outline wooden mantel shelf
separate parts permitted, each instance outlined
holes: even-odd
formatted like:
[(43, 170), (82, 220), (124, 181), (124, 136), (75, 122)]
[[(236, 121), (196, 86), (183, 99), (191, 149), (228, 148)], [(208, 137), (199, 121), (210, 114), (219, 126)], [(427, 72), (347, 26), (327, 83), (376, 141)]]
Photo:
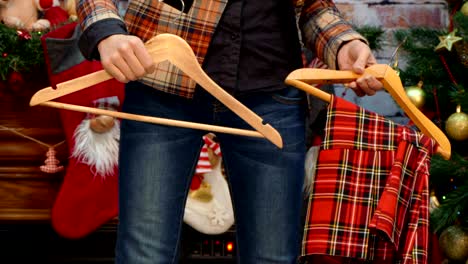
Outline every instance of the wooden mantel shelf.
[[(25, 82), (17, 89), (9, 89), (8, 84), (0, 85), (0, 103), (1, 107), (0, 118), (0, 223), (7, 222), (36, 221), (40, 222), (50, 220), (50, 211), (64, 176), (64, 172), (52, 174), (45, 173), (40, 170), (40, 166), (44, 164), (48, 148), (31, 140), (1, 128), (5, 127), (15, 129), (28, 136), (39, 140), (49, 145), (54, 145), (65, 139), (58, 112), (56, 109), (44, 107), (29, 107), (29, 100), (36, 91), (48, 85), (47, 73), (39, 73), (32, 78), (25, 78)], [(61, 144), (56, 149), (58, 158), (64, 166), (67, 162), (67, 144)]]
[(4, 208), (0, 210), (0, 221), (7, 223), (16, 223), (20, 221), (23, 222), (41, 222), (48, 223), (50, 220), (50, 209), (30, 209), (26, 208), (22, 209), (18, 209), (10, 208), (12, 209)]

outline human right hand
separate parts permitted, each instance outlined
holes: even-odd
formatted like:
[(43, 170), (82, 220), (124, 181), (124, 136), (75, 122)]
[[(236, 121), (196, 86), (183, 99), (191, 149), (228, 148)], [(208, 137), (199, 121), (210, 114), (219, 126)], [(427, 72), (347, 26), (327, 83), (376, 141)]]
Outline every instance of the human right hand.
[(119, 34), (115, 35), (112, 35), (100, 41), (97, 47), (100, 54), (101, 62), (104, 69), (117, 80), (124, 83), (141, 78), (146, 74), (154, 72), (155, 64), (151, 56), (146, 49), (142, 40), (135, 36)]
[(337, 59), (339, 70), (351, 70), (358, 74), (364, 74), (353, 82), (347, 84), (346, 86), (354, 91), (358, 96), (373, 95), (379, 90), (383, 89), (383, 84), (373, 76), (365, 73), (364, 69), (369, 66), (376, 64), (377, 62), (368, 45), (359, 40), (353, 40), (343, 45), (338, 52)]

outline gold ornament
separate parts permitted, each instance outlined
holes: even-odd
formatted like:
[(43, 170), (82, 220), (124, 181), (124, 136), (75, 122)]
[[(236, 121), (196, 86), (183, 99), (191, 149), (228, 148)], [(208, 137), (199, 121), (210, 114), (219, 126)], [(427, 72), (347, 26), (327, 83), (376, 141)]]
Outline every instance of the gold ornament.
[(411, 86), (405, 89), (406, 91), (406, 93), (412, 103), (419, 109), (420, 109), (424, 106), (425, 102), (425, 93), (423, 89), (422, 88), (423, 82), (421, 81), (419, 81), (417, 85), (418, 86)]
[(115, 118), (110, 116), (104, 115), (100, 115), (95, 117), (90, 120), (90, 129), (97, 133), (105, 133), (109, 131), (114, 127), (115, 123)]
[(457, 106), (457, 111), (451, 115), (449, 117), (446, 122), (445, 129), (449, 137), (455, 140), (462, 141), (468, 139), (468, 115), (460, 111), (460, 106)]
[(435, 210), (440, 207), (440, 204), (434, 190), (431, 190), (430, 197), (429, 210), (431, 214), (434, 210)]
[(436, 46), (435, 51), (439, 51), (443, 49), (448, 49), (446, 50), (451, 51), (453, 44), (457, 42), (458, 41), (462, 40), (462, 38), (457, 36), (455, 36), (456, 32), (456, 30), (454, 30), (447, 35), (445, 36), (439, 36), (440, 43)]
[(450, 260), (457, 261), (466, 261), (468, 257), (468, 229), (458, 225), (454, 225), (449, 227), (442, 232), (439, 238), (439, 243), (441, 248), (445, 254)]
[(466, 41), (462, 41), (458, 42), (454, 45), (456, 52), (458, 56), (459, 61), (466, 67), (468, 67), (468, 42)]
[(462, 6), (460, 10), (460, 11), (463, 15), (468, 16), (468, 2), (465, 2)]

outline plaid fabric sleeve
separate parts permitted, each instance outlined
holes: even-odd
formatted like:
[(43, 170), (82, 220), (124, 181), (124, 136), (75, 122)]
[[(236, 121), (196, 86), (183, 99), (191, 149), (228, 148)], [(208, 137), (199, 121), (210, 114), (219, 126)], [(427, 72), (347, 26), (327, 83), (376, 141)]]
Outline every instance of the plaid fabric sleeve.
[(124, 22), (118, 13), (117, 4), (118, 1), (104, 0), (88, 1), (80, 0), (77, 5), (77, 12), (82, 33), (79, 40), (79, 48), (85, 58), (89, 60), (95, 59), (97, 60), (101, 59), (97, 50), (97, 44), (103, 39), (111, 35), (118, 34), (128, 34)]
[(117, 19), (123, 21), (118, 12), (118, 0), (80, 0), (77, 4), (77, 14), (83, 30), (86, 30), (89, 26), (98, 21), (106, 19)]
[(387, 178), (386, 184), (378, 205), (369, 226), (372, 231), (379, 231), (383, 232), (399, 251), (401, 263), (427, 263), (427, 259), (429, 216), (429, 210), (428, 206), (429, 200), (429, 188), (428, 183), (430, 158), (436, 147), (435, 141), (421, 134), (415, 132), (406, 127), (401, 129), (399, 146), (395, 154), (394, 164)]
[[(163, 33), (168, 33), (177, 35), (183, 38), (190, 46), (194, 52), (200, 65), (202, 65), (215, 29), (227, 3), (227, 0), (212, 0), (194, 1), (188, 13), (182, 13), (177, 9), (161, 1), (133, 0), (128, 5), (124, 18), (129, 33), (138, 37), (145, 41), (149, 40), (154, 36)], [(179, 68), (168, 61), (164, 61), (156, 65), (156, 70), (152, 73), (145, 76), (141, 81), (146, 84), (159, 90), (184, 97), (192, 98), (196, 87), (196, 82), (180, 70)]]
[(358, 39), (367, 43), (366, 39), (354, 30), (350, 24), (344, 20), (337, 8), (331, 0), (324, 0), (320, 1), (310, 0), (305, 0), (299, 20), (299, 26), (301, 30), (304, 43), (308, 48), (316, 52), (317, 56), (328, 65), (329, 68), (333, 69), (337, 69), (336, 60), (336, 54), (343, 43), (351, 40)]

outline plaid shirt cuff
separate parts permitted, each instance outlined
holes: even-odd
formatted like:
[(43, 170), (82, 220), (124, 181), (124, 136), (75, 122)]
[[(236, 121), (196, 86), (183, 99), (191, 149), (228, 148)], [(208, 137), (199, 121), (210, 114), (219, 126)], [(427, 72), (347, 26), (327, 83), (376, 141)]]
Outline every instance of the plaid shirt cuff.
[(112, 35), (119, 34), (123, 34), (127, 35), (128, 33), (126, 29), (125, 23), (119, 19), (110, 18), (95, 22), (85, 29), (81, 36), (79, 40), (79, 46), (80, 50), (85, 58), (89, 60), (93, 59), (98, 60), (100, 59), (99, 54), (97, 47), (98, 43), (103, 39)]
[(308, 12), (302, 15), (299, 24), (302, 30), (304, 44), (313, 51), (315, 51), (318, 58), (327, 64), (330, 69), (337, 69), (336, 59), (339, 48), (346, 42), (357, 39), (368, 43), (366, 39), (352, 28), (351, 24), (350, 24), (343, 19), (340, 13), (332, 3), (331, 1), (324, 1), (326, 2), (316, 3), (310, 6)]
[(336, 39), (331, 40), (329, 45), (326, 46), (324, 52), (324, 58), (328, 66), (333, 69), (338, 69), (337, 55), (341, 47), (348, 42), (354, 40), (360, 40), (367, 44), (369, 44), (367, 40), (362, 36), (358, 33), (351, 29), (348, 31), (344, 32), (340, 35), (336, 37)]

